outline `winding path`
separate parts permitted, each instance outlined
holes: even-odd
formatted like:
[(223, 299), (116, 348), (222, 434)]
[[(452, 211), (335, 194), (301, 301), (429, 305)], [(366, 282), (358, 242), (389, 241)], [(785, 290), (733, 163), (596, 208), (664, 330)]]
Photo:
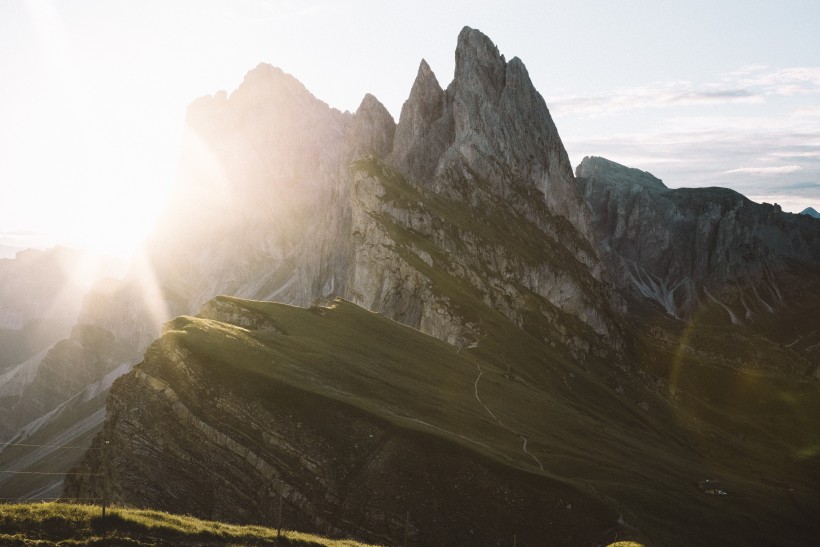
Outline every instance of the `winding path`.
[(523, 452), (535, 460), (542, 472), (545, 471), (544, 467), (540, 459), (527, 450), (528, 439), (523, 435), (514, 430), (503, 423), (481, 399), (478, 391), (478, 387), (480, 379), (483, 374), (483, 371), (478, 363), (475, 363), (479, 373), (474, 383), (474, 394), (477, 401), (487, 412), (501, 427), (519, 438), (523, 441), (522, 448)]

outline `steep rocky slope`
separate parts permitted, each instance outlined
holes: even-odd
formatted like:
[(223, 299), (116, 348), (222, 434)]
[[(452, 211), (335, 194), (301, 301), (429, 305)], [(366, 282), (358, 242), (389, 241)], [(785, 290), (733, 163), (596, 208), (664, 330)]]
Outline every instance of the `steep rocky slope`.
[(615, 282), (634, 296), (646, 298), (674, 317), (689, 320), (701, 313), (716, 313), (732, 324), (749, 328), (776, 342), (796, 349), (816, 365), (820, 365), (820, 303), (820, 222), (807, 216), (784, 213), (775, 205), (754, 203), (736, 192), (722, 188), (684, 188), (671, 190), (651, 174), (622, 166), (602, 158), (588, 157), (576, 168), (577, 183), (592, 211), (596, 233)]
[[(19, 252), (15, 259), (0, 259), (0, 412), (5, 417), (0, 423), (0, 442), (7, 441), (17, 427), (41, 415), (40, 411), (27, 408), (34, 398), (41, 398), (34, 386), (39, 383), (37, 379), (49, 367), (47, 354), (50, 347), (69, 335), (79, 315), (84, 296), (97, 280), (117, 273), (118, 268), (115, 261), (84, 252), (59, 247), (46, 251), (30, 250)], [(49, 402), (44, 405), (49, 411), (52, 407)]]
[(68, 334), (78, 315), (84, 295), (99, 278), (117, 273), (113, 260), (104, 260), (89, 253), (58, 247), (47, 251), (29, 250), (18, 252), (15, 258), (0, 259), (0, 344), (4, 350), (0, 354), (0, 374), (7, 373), (12, 367), (24, 362)]

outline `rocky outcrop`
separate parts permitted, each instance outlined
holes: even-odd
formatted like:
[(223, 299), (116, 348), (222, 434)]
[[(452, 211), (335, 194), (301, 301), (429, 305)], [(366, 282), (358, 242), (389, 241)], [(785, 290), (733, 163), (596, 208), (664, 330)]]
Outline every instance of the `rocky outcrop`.
[(775, 280), (794, 263), (815, 269), (820, 268), (820, 224), (809, 218), (782, 212), (776, 205), (756, 204), (734, 191), (721, 188), (685, 188), (670, 190), (658, 179), (648, 173), (622, 166), (602, 158), (591, 157), (583, 159), (576, 172), (578, 184), (592, 210), (596, 233), (611, 270), (621, 286), (658, 303), (668, 314), (682, 318), (689, 317), (703, 301), (711, 301), (729, 285), (748, 287), (745, 303), (727, 312), (734, 323), (753, 313), (750, 306), (769, 311), (786, 304)]
[(426, 61), (422, 60), (408, 99), (403, 105), (391, 158), (392, 162), (400, 172), (404, 173), (412, 180), (429, 184), (434, 178), (441, 156), (454, 140), (454, 131), (451, 107), (437, 79)]
[[(444, 93), (426, 62), (422, 62), (409, 99), (404, 105), (397, 129), (395, 146), (391, 157), (394, 165), (411, 180), (434, 187), (437, 192), (450, 192), (452, 176), (471, 176), (489, 182), (494, 193), (515, 203), (514, 194), (522, 190), (534, 190), (539, 194), (532, 199), (546, 204), (548, 211), (567, 219), (586, 241), (592, 241), (588, 210), (573, 186), (572, 167), (543, 98), (533, 86), (523, 62), (518, 57), (507, 62), (489, 38), (478, 30), (464, 27), (457, 40), (455, 77)], [(520, 203), (521, 210), (526, 213), (526, 203)]]
[(372, 95), (367, 93), (362, 101), (353, 118), (347, 139), (352, 148), (348, 153), (349, 157), (356, 158), (371, 155), (381, 159), (389, 155), (393, 148), (396, 125), (392, 117), (385, 107)]

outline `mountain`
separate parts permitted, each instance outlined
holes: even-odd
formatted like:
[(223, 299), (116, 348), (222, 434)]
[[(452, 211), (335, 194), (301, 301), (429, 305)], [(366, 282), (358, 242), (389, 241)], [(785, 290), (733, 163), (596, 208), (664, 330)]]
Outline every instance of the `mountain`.
[(0, 426), (0, 440), (6, 440), (20, 422), (11, 417), (24, 419), (29, 414), (21, 408), (31, 403), (32, 394), (28, 389), (46, 369), (44, 358), (49, 348), (70, 333), (80, 311), (84, 296), (95, 282), (109, 275), (116, 275), (119, 266), (112, 260), (104, 259), (90, 253), (57, 247), (46, 251), (34, 250), (19, 251), (14, 259), (0, 259), (0, 384), (0, 407), (6, 417)]
[[(85, 379), (87, 393), (55, 422), (45, 415), (30, 444), (51, 444), (48, 434), (79, 447), (100, 430), (85, 456), (54, 451), (46, 458), (15, 446), (16, 462), (37, 462), (38, 470), (67, 471), (64, 497), (113, 501), (238, 522), (270, 523), (277, 502), (289, 527), (391, 544), (522, 545), (605, 544), (625, 538), (652, 544), (800, 544), (815, 536), (820, 483), (815, 417), (820, 409), (818, 383), (818, 234), (813, 222), (721, 189), (671, 190), (651, 175), (598, 158), (585, 159), (574, 174), (548, 109), (518, 58), (507, 61), (484, 34), (466, 27), (457, 38), (455, 75), (445, 89), (423, 60), (397, 124), (374, 96), (366, 95), (356, 113), (340, 113), (314, 97), (295, 78), (265, 64), (252, 69), (236, 91), (197, 99), (189, 108), (178, 179), (169, 203), (142, 257), (123, 282), (99, 284), (90, 292), (66, 348), (83, 347), (79, 362), (107, 363)], [(712, 496), (698, 486), (717, 479), (726, 496)], [(142, 360), (113, 383), (102, 407), (108, 379)], [(84, 329), (100, 335), (81, 344)]]
[(812, 218), (782, 212), (777, 205), (758, 204), (731, 190), (722, 188), (691, 188), (669, 189), (651, 174), (619, 165), (603, 158), (587, 157), (576, 168), (576, 182), (592, 211), (596, 234), (617, 285), (631, 295), (649, 300), (672, 317), (690, 320), (710, 307), (733, 324), (743, 326), (808, 355), (812, 362), (818, 363), (820, 317), (817, 313), (820, 275), (820, 227)]
[(800, 212), (800, 214), (805, 215), (807, 215), (814, 218), (820, 218), (820, 213), (818, 213), (815, 209), (811, 207), (807, 207), (807, 208)]
[[(73, 456), (65, 460), (65, 451), (38, 445), (65, 444), (73, 438), (82, 438), (82, 432), (99, 429), (103, 416), (104, 392), (117, 375), (105, 377), (123, 363), (109, 364), (117, 355), (110, 343), (108, 333), (90, 326), (77, 324), (91, 288), (98, 283), (114, 283), (112, 276), (121, 275), (122, 266), (115, 261), (86, 252), (57, 247), (46, 251), (31, 250), (19, 251), (14, 259), (0, 259), (0, 412), (3, 418), (0, 422), (0, 465), (5, 472), (0, 477), (0, 489), (5, 497), (31, 496), (50, 497), (59, 496), (62, 486), (62, 475), (15, 473), (19, 471), (65, 471), (83, 455), (80, 449), (71, 450)], [(72, 407), (89, 407), (88, 397), (97, 397), (91, 422), (79, 420)], [(96, 343), (105, 348), (106, 357), (97, 358), (91, 349)], [(131, 353), (126, 359), (131, 362), (140, 354)], [(6, 446), (8, 442), (22, 443), (26, 446)], [(38, 467), (46, 461), (46, 469)]]
[[(65, 348), (83, 348), (75, 362), (90, 364), (93, 374), (80, 373), (81, 382), (44, 385), (49, 403), (14, 418), (16, 441), (42, 445), (65, 445), (64, 430), (83, 432), (69, 443), (78, 446), (101, 420), (102, 404), (87, 402), (88, 397), (103, 397), (112, 375), (125, 372), (159, 333), (162, 324), (180, 314), (192, 314), (218, 293), (305, 306), (339, 296), (454, 344), (469, 345), (485, 334), (476, 305), (495, 307), (518, 324), (545, 325), (545, 337), (580, 356), (591, 351), (608, 355), (621, 344), (611, 309), (621, 304), (610, 299), (599, 258), (589, 238), (588, 214), (572, 184), (572, 170), (545, 105), (517, 58), (507, 63), (488, 38), (471, 28), (459, 35), (457, 77), (444, 92), (424, 61), (398, 124), (375, 98), (367, 95), (355, 114), (338, 112), (311, 95), (295, 78), (266, 64), (251, 70), (236, 91), (198, 99), (189, 108), (178, 176), (169, 204), (141, 256), (122, 283), (103, 283), (90, 291), (77, 324), (80, 330), (55, 349), (54, 363), (64, 362)], [(487, 134), (482, 119), (488, 104), (496, 104), (502, 122), (528, 128), (536, 142), (550, 144), (544, 151), (513, 156), (516, 171), (497, 163), (496, 156), (525, 142), (514, 132)], [(433, 126), (450, 128), (430, 162), (438, 174), (424, 184), (415, 183), (395, 168), (414, 156)], [(21, 448), (0, 452), (0, 463), (20, 472), (52, 460), (61, 450), (46, 455)], [(41, 495), (47, 485), (27, 477), (19, 487), (5, 483), (6, 490), (21, 498)], [(68, 411), (84, 427), (69, 427), (51, 413), (56, 407)], [(517, 243), (509, 246), (507, 236), (486, 227), (504, 221)], [(66, 471), (78, 460), (61, 456), (53, 469)], [(457, 214), (465, 199), (473, 201), (475, 214)], [(92, 329), (98, 334), (93, 345), (81, 339), (81, 331)], [(446, 286), (460, 287), (454, 295)], [(542, 243), (532, 244), (533, 233)]]

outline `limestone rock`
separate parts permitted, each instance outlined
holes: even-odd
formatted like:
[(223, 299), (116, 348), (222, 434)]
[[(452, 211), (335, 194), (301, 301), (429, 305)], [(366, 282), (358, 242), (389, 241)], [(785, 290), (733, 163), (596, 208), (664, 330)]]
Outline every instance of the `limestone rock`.
[(351, 126), (348, 141), (353, 144), (353, 148), (349, 153), (349, 157), (354, 158), (370, 155), (380, 158), (384, 158), (392, 151), (396, 125), (391, 115), (377, 98), (368, 93), (365, 96), (355, 114)]
[(426, 61), (422, 60), (408, 99), (403, 105), (391, 158), (394, 165), (412, 180), (429, 183), (433, 178), (441, 156), (452, 143), (453, 137), (453, 122), (446, 96), (434, 74)]
[(756, 307), (773, 308), (785, 304), (774, 280), (795, 261), (813, 268), (820, 268), (820, 228), (813, 219), (781, 212), (771, 205), (754, 203), (733, 190), (718, 188), (684, 188), (673, 190), (666, 188), (660, 180), (645, 172), (627, 168), (602, 158), (590, 157), (583, 159), (576, 172), (578, 184), (593, 212), (596, 232), (612, 271), (621, 286), (657, 302), (670, 314), (677, 317), (689, 317), (703, 301), (710, 299), (729, 284), (747, 286), (767, 296), (749, 295), (745, 308), (729, 313), (739, 323), (753, 301)]

